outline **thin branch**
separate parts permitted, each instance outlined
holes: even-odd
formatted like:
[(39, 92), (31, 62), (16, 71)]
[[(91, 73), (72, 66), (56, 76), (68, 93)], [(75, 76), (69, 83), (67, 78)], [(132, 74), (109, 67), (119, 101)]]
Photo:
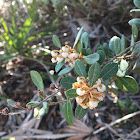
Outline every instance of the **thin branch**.
[(107, 64), (111, 62), (117, 58), (118, 57), (122, 55), (129, 50), (135, 46), (135, 45), (140, 43), (140, 41), (136, 42), (135, 41), (134, 45), (132, 45), (127, 48), (122, 52), (117, 55), (111, 59), (105, 64)]
[(115, 121), (106, 126), (100, 128), (93, 132), (93, 135), (95, 135), (103, 131), (109, 127), (111, 127), (123, 121), (135, 116), (139, 114), (140, 114), (140, 111), (138, 111), (133, 113), (132, 113), (125, 116), (119, 119), (118, 119)]

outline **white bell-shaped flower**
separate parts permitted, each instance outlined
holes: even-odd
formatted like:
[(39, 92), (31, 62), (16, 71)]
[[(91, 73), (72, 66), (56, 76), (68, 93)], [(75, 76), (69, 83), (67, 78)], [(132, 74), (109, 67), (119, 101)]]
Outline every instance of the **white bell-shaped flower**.
[(68, 55), (68, 53), (64, 52), (63, 51), (62, 55), (65, 59)]
[(98, 79), (96, 82), (96, 84), (101, 84), (101, 79)]
[(81, 90), (80, 88), (77, 88), (76, 91), (79, 96), (81, 96), (85, 94), (85, 90)]
[(49, 73), (52, 75), (54, 75), (54, 70), (50, 70)]
[(80, 53), (73, 53), (72, 56), (73, 54), (73, 58), (78, 58), (79, 54)]
[(84, 109), (87, 109), (89, 107), (85, 105), (82, 105), (83, 110)]
[(83, 77), (77, 77), (77, 82), (83, 81), (84, 82), (85, 82), (85, 78)]
[(70, 51), (68, 50), (70, 49), (66, 47), (62, 47), (62, 50), (66, 52)]
[(98, 91), (100, 92), (104, 92), (106, 90), (106, 86), (102, 84), (101, 85), (97, 87)]
[(89, 101), (89, 104), (90, 108), (94, 108), (98, 106), (98, 102), (96, 101)]
[(68, 54), (69, 59), (73, 59), (73, 55), (72, 52), (69, 56)]
[(52, 58), (53, 57), (54, 57), (58, 55), (58, 53), (53, 51), (51, 51)]
[(57, 57), (57, 59), (58, 63), (63, 61), (64, 58), (62, 57)]
[(83, 102), (83, 99), (78, 97), (76, 97), (76, 101), (79, 105), (80, 104)]
[(51, 59), (52, 63), (56, 63), (58, 61), (54, 58)]

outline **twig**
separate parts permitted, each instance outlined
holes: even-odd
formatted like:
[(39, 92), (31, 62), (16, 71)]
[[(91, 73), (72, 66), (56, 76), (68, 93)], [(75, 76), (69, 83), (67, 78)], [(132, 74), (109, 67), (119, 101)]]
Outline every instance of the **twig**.
[(117, 58), (118, 57), (122, 55), (130, 49), (135, 46), (135, 45), (140, 43), (140, 41), (136, 42), (135, 41), (134, 45), (132, 45), (127, 48), (122, 52), (117, 55), (111, 59), (105, 64), (107, 64), (111, 62)]
[(140, 131), (140, 127), (139, 127), (132, 132), (132, 133), (127, 136), (127, 138), (129, 138), (135, 134), (136, 132)]
[(95, 135), (101, 132), (109, 127), (111, 127), (123, 121), (135, 116), (139, 114), (140, 114), (140, 111), (136, 111), (138, 112), (135, 112), (131, 114), (129, 114), (119, 119), (118, 119), (115, 121), (106, 126), (100, 128), (93, 132), (93, 135)]

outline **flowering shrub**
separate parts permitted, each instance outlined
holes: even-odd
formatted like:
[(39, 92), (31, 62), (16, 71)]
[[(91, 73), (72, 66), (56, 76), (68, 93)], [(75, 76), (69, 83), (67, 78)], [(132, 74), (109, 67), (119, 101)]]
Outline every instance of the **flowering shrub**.
[[(75, 40), (73, 47), (67, 46), (69, 45), (62, 46), (58, 37), (55, 34), (52, 39), (54, 44), (60, 49), (51, 51), (52, 59), (51, 59), (52, 63), (57, 63), (55, 67), (55, 71), (58, 75), (64, 77), (59, 81), (60, 87), (53, 83), (50, 87), (50, 91), (52, 91), (52, 94), (48, 96), (45, 95), (45, 93), (43, 81), (39, 73), (35, 71), (31, 71), (31, 77), (33, 82), (39, 90), (38, 94), (41, 99), (41, 102), (31, 102), (27, 103), (26, 108), (21, 107), (20, 105), (10, 99), (9, 98), (8, 103), (14, 107), (16, 107), (28, 111), (34, 108), (34, 117), (38, 118), (43, 115), (47, 113), (49, 105), (51, 105), (49, 98), (56, 96), (58, 92), (65, 95), (66, 101), (62, 96), (60, 101), (64, 102), (64, 110), (66, 120), (70, 126), (73, 122), (73, 111), (72, 107), (71, 102), (76, 99), (77, 105), (75, 112), (75, 117), (78, 119), (82, 119), (88, 110), (88, 108), (92, 110), (97, 107), (100, 102), (104, 100), (107, 93), (114, 90), (111, 83), (114, 83), (118, 90), (123, 90), (129, 92), (133, 94), (139, 91), (138, 85), (136, 81), (133, 77), (128, 75), (128, 71), (131, 69), (135, 69), (140, 59), (140, 41), (137, 41), (138, 35), (138, 27), (140, 27), (140, 19), (132, 19), (129, 23), (132, 27), (132, 33), (130, 46), (126, 46), (126, 40), (124, 35), (120, 38), (115, 36), (110, 39), (109, 44), (106, 43), (97, 45), (96, 48), (96, 52), (92, 53), (91, 49), (87, 47), (89, 42), (88, 33), (83, 32), (83, 28), (80, 29)], [(140, 8), (139, 0), (134, 0), (134, 4), (139, 8)], [(130, 12), (136, 11), (135, 12), (140, 11), (140, 9), (135, 9)], [(51, 70), (50, 73), (54, 75), (54, 71)], [(135, 63), (134, 67), (133, 67), (132, 63)], [(54, 105), (55, 103), (51, 103)]]

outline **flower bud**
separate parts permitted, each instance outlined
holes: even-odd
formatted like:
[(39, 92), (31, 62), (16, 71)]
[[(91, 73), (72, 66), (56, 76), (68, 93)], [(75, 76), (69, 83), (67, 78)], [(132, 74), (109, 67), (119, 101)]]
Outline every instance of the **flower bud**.
[(106, 86), (102, 84), (101, 85), (97, 87), (98, 91), (100, 92), (104, 92), (106, 90)]
[(68, 53), (62, 53), (62, 55), (65, 59), (68, 55)]
[(52, 63), (56, 63), (58, 61), (54, 58), (51, 59)]
[(69, 50), (69, 48), (65, 46), (61, 48), (63, 49), (62, 50), (66, 52), (70, 51)]
[(84, 98), (83, 99), (79, 97), (76, 97), (76, 101), (79, 105), (80, 104), (83, 102)]
[(52, 58), (53, 57), (54, 57), (58, 55), (59, 54), (53, 51), (51, 51)]
[(58, 63), (63, 61), (64, 58), (62, 57), (57, 57), (57, 59)]
[(52, 75), (54, 75), (54, 70), (52, 70), (48, 72)]
[(94, 108), (98, 106), (98, 102), (96, 101), (89, 101), (89, 104), (90, 108)]
[(76, 91), (79, 96), (81, 96), (85, 94), (85, 90), (82, 90), (79, 88), (78, 87)]

